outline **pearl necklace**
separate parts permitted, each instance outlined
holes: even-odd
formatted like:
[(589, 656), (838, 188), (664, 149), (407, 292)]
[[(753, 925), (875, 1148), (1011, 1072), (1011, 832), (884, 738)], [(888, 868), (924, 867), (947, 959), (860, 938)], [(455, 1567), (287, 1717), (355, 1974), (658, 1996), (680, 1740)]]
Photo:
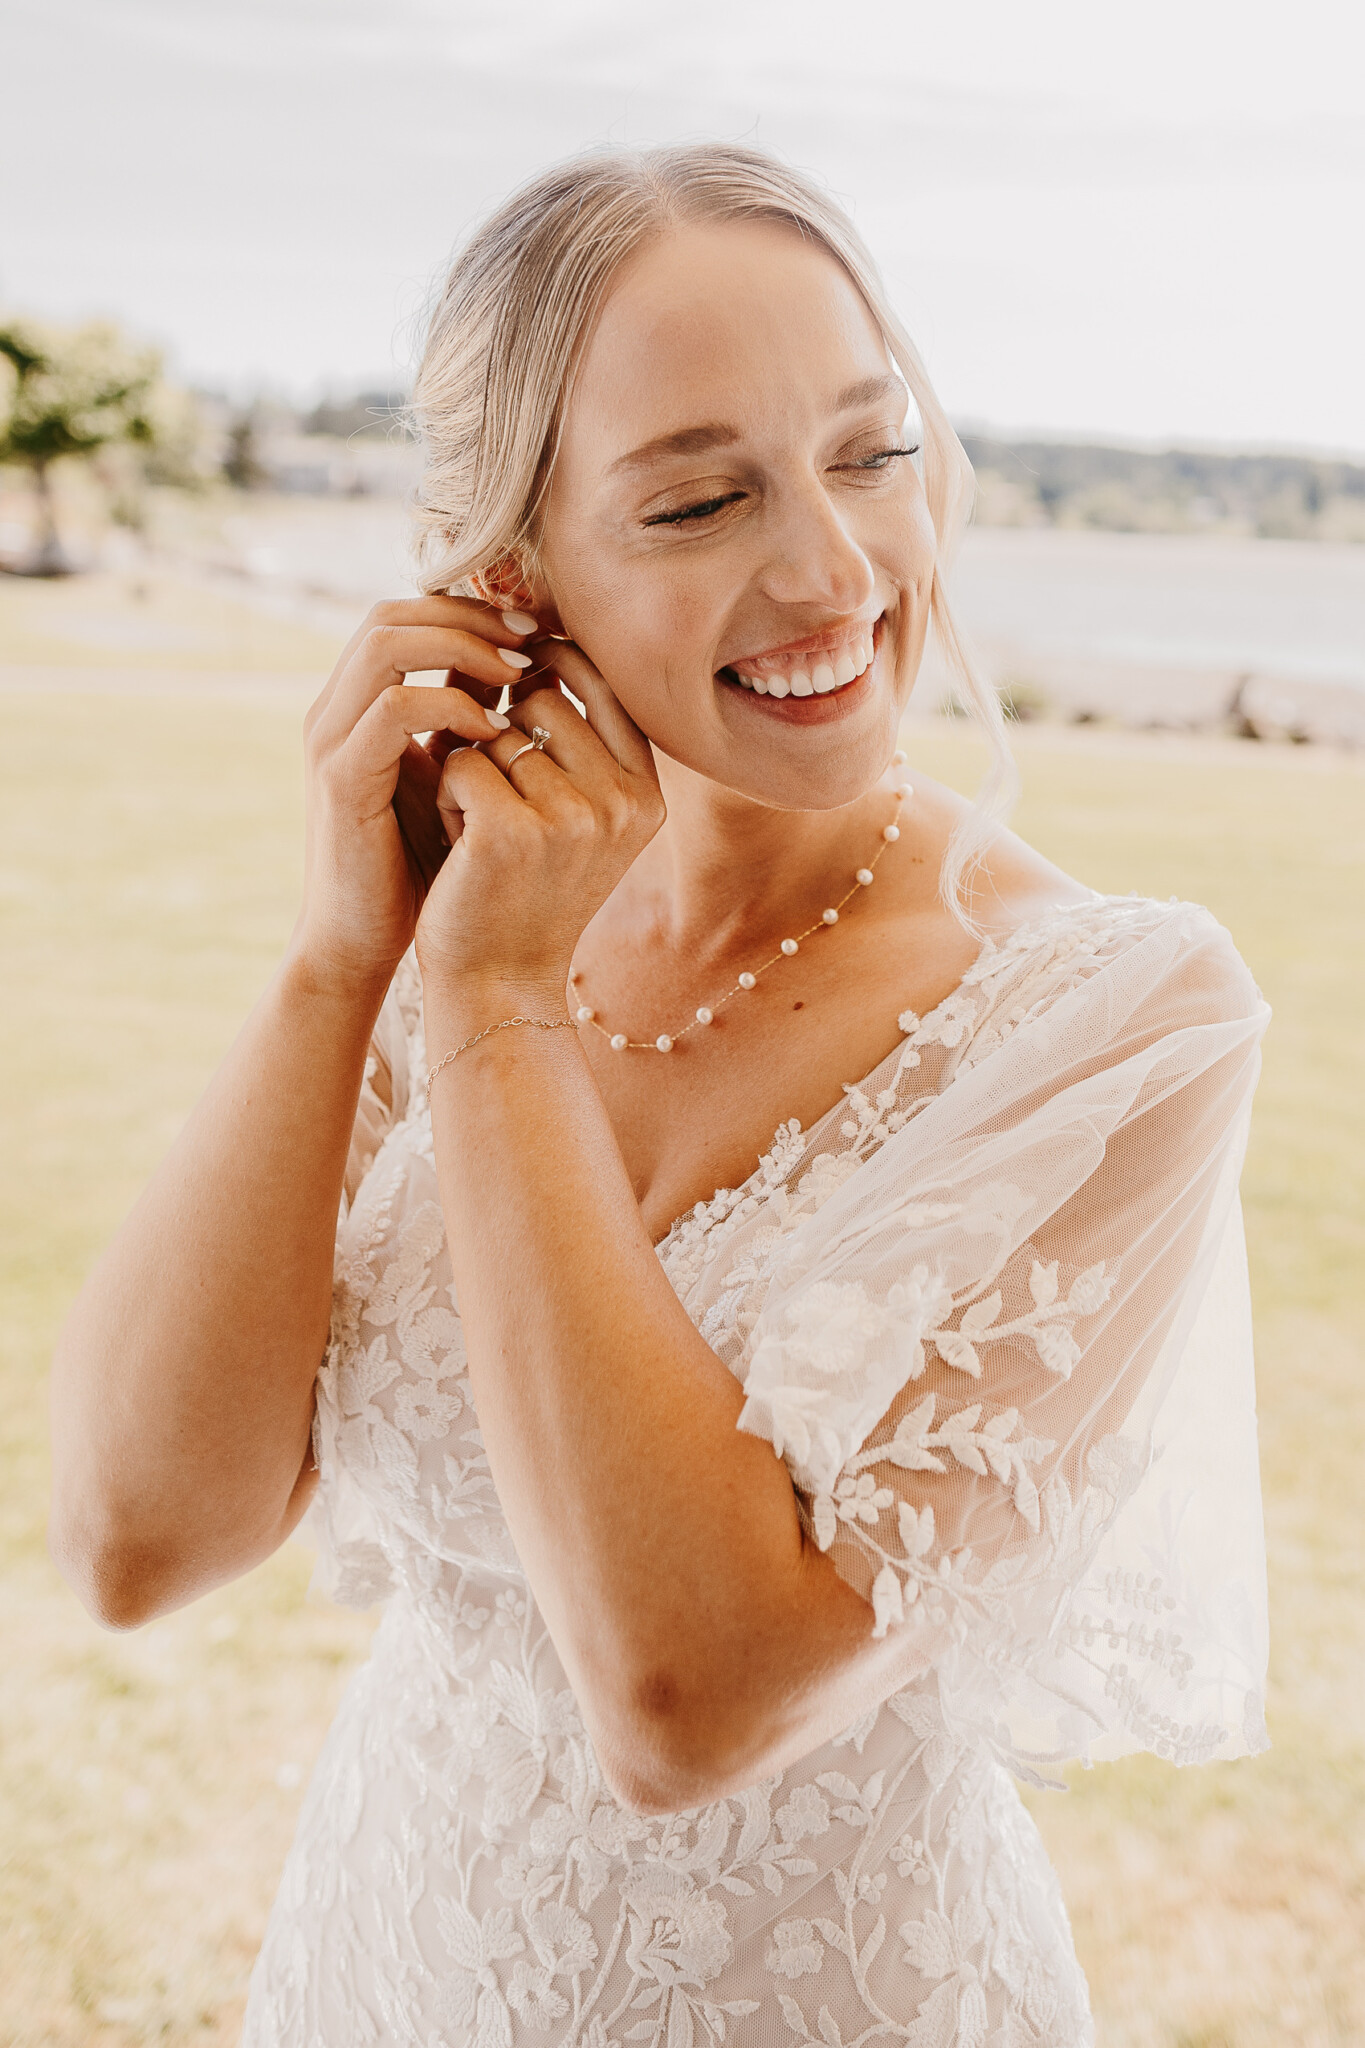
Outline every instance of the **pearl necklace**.
[[(840, 914), (851, 899), (874, 882), (876, 866), (887, 846), (900, 839), (899, 820), (902, 804), (914, 794), (911, 785), (903, 783), (896, 786), (897, 807), (892, 821), (881, 830), (881, 842), (869, 865), (856, 869), (852, 886), (836, 904), (824, 909), (816, 922), (793, 938), (782, 939), (778, 952), (757, 967), (740, 973), (735, 985), (711, 1005), (698, 1006), (692, 1021), (675, 1032), (662, 1032), (653, 1040), (631, 1041), (625, 1033), (610, 1031), (598, 1018), (594, 1008), (583, 1002), (569, 1002), (575, 1019), (580, 1025), (590, 1025), (607, 1038), (613, 1051), (642, 1050), (669, 1053), (683, 1036), (714, 1023), (716, 1014), (740, 994), (754, 990), (762, 973), (797, 953), (802, 941), (839, 923)], [(579, 970), (571, 970), (568, 987), (576, 998)], [(893, 765), (902, 766), (907, 758), (900, 749), (891, 756)]]

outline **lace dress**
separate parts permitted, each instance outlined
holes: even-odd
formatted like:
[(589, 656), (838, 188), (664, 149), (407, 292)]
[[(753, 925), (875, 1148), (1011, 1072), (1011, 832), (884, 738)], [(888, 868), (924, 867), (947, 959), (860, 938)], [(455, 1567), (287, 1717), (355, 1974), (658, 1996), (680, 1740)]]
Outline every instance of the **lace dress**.
[(1061, 1893), (1011, 1774), (1042, 1780), (1059, 1761), (1145, 1748), (1182, 1763), (1262, 1748), (1265, 1600), (1245, 1269), (1236, 1186), (1265, 1009), (1225, 933), (1201, 909), (1096, 897), (986, 946), (956, 992), (927, 1017), (903, 1014), (899, 1047), (808, 1133), (789, 1122), (750, 1177), (675, 1223), (658, 1255), (695, 1324), (747, 1390), (741, 1422), (785, 1458), (809, 1533), (870, 1602), (869, 1628), (919, 1630), (930, 1673), (775, 1779), (692, 1812), (642, 1819), (612, 1799), (498, 1506), (472, 1403), (434, 1170), (416, 972), (405, 962), (381, 1017), (361, 1105), (338, 1244), (333, 1330), (317, 1389), (315, 1527), (333, 1596), (384, 1610), (368, 1661), (352, 1680), (312, 1780), (249, 1994), (247, 2048), (504, 2048), (912, 2043), (918, 2048), (1071, 2048), (1094, 2038)]

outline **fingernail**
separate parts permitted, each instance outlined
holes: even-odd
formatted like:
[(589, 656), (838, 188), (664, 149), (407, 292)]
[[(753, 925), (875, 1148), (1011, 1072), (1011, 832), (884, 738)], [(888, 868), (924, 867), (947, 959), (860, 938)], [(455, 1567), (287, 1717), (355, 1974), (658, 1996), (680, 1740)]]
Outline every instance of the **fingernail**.
[(538, 623), (534, 617), (517, 610), (508, 610), (501, 613), (501, 618), (508, 629), (518, 634), (526, 634), (536, 631)]
[(511, 724), (510, 719), (500, 712), (490, 709), (485, 709), (485, 715), (490, 724), (498, 731), (508, 730)]
[(531, 666), (531, 657), (525, 654), (500, 647), (497, 652), (500, 657), (509, 667), (519, 670)]

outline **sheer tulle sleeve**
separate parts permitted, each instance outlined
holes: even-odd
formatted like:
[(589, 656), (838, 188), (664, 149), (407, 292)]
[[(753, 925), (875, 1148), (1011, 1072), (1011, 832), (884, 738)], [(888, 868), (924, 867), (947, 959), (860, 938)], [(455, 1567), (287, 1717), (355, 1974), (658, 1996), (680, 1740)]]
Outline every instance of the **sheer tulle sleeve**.
[[(873, 1607), (875, 1632), (921, 1631), (947, 1712), (985, 1732), (1016, 1769), (1144, 1747), (1186, 1762), (1263, 1747), (1265, 1601), (1247, 1288), (1237, 1185), (1266, 1009), (1224, 931), (1191, 906), (1114, 905), (1079, 945), (989, 954), (944, 1016), (902, 1019), (907, 1042), (874, 1093), (854, 1090), (834, 1140), (772, 1192), (776, 1223), (757, 1214), (698, 1292), (748, 1288), (741, 1427), (768, 1438), (788, 1464), (812, 1538)], [(944, 1061), (937, 1088), (923, 1093), (922, 1061)]]

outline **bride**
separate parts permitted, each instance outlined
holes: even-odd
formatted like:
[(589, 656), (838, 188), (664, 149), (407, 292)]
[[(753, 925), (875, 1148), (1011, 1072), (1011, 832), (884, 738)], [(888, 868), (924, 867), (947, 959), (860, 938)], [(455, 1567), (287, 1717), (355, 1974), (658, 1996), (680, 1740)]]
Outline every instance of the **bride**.
[(807, 180), (754, 150), (704, 146), (577, 159), (514, 195), (458, 257), (432, 321), (415, 402), (424, 440), (422, 598), (378, 606), (349, 643), (309, 717), (305, 906), (274, 982), (72, 1314), (56, 1366), (55, 1555), (101, 1621), (131, 1627), (253, 1567), (310, 1511), (334, 1594), (384, 1613), (314, 1774), (249, 1994), (250, 2048), (823, 2044), (1083, 2044), (1093, 2033), (1059, 1889), (1012, 1780), (1140, 1747), (1188, 1763), (1263, 1747), (1264, 1599), (1245, 1268), (1236, 1187), (1265, 1008), (1224, 931), (1199, 907), (1095, 895), (905, 763), (896, 739), (930, 628), (999, 745), (1000, 714), (956, 642), (941, 580), (968, 467), (848, 218)]

